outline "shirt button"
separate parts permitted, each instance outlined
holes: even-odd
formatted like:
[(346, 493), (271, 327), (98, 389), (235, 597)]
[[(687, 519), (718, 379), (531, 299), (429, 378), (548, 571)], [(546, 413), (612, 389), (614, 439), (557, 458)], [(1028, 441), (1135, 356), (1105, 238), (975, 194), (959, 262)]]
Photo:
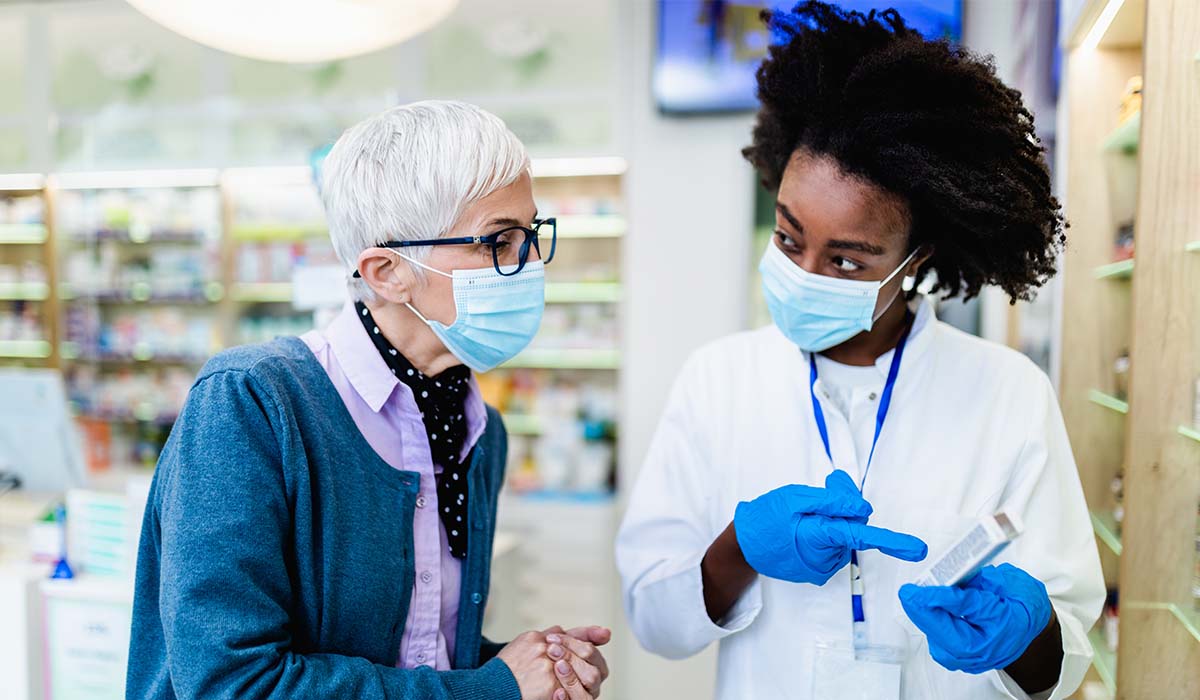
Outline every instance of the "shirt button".
[(481, 603), (482, 597), (480, 593), (476, 592), (471, 594), (471, 599), (472, 603), (477, 605)]
[(869, 400), (873, 401), (877, 399), (877, 395), (874, 391), (869, 394)]
[(416, 659), (417, 662), (420, 663), (425, 661), (426, 655), (422, 652), (417, 654)]
[(421, 581), (426, 584), (430, 583), (433, 577), (430, 571), (425, 571), (420, 574)]
[(416, 500), (416, 506), (419, 508), (424, 508), (427, 502), (425, 496), (419, 496)]

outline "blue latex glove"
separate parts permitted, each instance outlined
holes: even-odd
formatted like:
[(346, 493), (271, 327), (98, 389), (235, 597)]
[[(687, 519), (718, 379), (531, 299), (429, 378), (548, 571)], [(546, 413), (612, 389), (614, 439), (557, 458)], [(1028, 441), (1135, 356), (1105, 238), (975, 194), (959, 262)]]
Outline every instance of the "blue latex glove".
[(852, 479), (845, 471), (836, 470), (827, 477), (825, 488), (787, 484), (748, 502), (740, 502), (735, 512), (734, 527), (737, 540), (747, 562), (761, 575), (793, 582), (822, 585), (849, 562), (851, 550), (877, 549), (886, 554), (908, 561), (920, 561), (927, 555), (927, 546), (914, 536), (866, 525), (873, 508), (862, 497)]
[(999, 566), (986, 566), (967, 582), (954, 587), (903, 585), (898, 592), (901, 603), (910, 620), (927, 635), (931, 657), (946, 669), (976, 674), (1007, 667), (1019, 658), (1050, 622), (1052, 606), (1044, 585), (1021, 569), (1006, 563)]

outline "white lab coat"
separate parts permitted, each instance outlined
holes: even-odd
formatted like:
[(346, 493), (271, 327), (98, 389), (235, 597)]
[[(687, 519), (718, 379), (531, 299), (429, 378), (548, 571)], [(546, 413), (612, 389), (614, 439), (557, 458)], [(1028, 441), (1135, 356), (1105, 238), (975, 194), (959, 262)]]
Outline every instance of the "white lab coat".
[[(687, 658), (715, 641), (720, 642), (716, 698), (810, 699), (815, 643), (851, 644), (851, 622), (848, 566), (821, 587), (758, 577), (719, 625), (710, 622), (703, 603), (700, 562), (708, 546), (732, 519), (737, 504), (789, 483), (821, 486), (832, 468), (814, 422), (810, 398), (808, 358), (772, 326), (723, 338), (694, 353), (681, 370), (635, 486), (615, 546), (626, 612), (637, 637), (648, 650), (669, 658)], [(999, 556), (1044, 582), (1061, 625), (1065, 657), (1052, 699), (1065, 698), (1079, 686), (1093, 656), (1086, 634), (1100, 614), (1106, 591), (1090, 521), (1054, 391), (1046, 376), (1022, 354), (961, 332), (935, 319), (929, 302), (919, 304), (864, 495), (875, 509), (869, 523), (917, 535), (935, 556), (979, 516), (1004, 511), (1020, 515), (1026, 532)], [(869, 551), (860, 554), (869, 642), (907, 648), (901, 695), (905, 700), (1027, 698), (1007, 675), (998, 671), (977, 675), (948, 671), (931, 659), (924, 635), (906, 618), (896, 591), (925, 567)], [(834, 462), (859, 481), (867, 457), (856, 455), (849, 422), (832, 401), (823, 401)], [(876, 391), (855, 389), (850, 414), (875, 413)], [(892, 359), (891, 351), (877, 360), (881, 386)]]

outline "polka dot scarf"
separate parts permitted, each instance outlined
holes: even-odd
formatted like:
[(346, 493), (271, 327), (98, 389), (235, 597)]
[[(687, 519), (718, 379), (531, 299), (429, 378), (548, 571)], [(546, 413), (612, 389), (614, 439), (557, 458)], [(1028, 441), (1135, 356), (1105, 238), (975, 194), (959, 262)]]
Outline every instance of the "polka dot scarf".
[(465, 414), (465, 402), (468, 395), (470, 371), (466, 366), (460, 365), (448, 369), (435, 377), (428, 377), (418, 370), (385, 339), (365, 305), (356, 301), (359, 317), (377, 349), (394, 375), (411, 389), (425, 426), (433, 462), (443, 468), (437, 482), (439, 513), (447, 534), (450, 553), (458, 559), (465, 558), (467, 548), (467, 470), (471, 460), (469, 454), (460, 461), (460, 454), (467, 437), (467, 420)]

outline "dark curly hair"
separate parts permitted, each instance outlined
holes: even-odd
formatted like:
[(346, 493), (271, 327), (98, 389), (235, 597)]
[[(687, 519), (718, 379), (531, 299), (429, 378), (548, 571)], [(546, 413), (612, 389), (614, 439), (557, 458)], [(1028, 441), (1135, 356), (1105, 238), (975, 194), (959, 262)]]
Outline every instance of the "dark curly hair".
[(905, 23), (896, 10), (853, 12), (812, 0), (797, 4), (791, 12), (763, 11), (774, 40), (757, 74), (760, 107), (750, 146), (742, 150), (769, 191), (777, 191), (790, 157), (799, 149), (830, 158), (844, 171), (898, 196), (908, 204), (911, 213), (910, 250), (929, 244), (934, 252), (919, 272), (922, 278), (932, 269), (936, 275), (935, 291), (972, 298), (986, 283), (1000, 286), (1013, 300), (1032, 298), (1037, 288), (1056, 273), (1056, 255), (1066, 242), (1060, 204), (1053, 195), (1042, 146), (1035, 133), (1033, 115), (1023, 106), (1020, 93), (998, 80), (991, 57), (981, 57), (945, 40), (928, 41)]

